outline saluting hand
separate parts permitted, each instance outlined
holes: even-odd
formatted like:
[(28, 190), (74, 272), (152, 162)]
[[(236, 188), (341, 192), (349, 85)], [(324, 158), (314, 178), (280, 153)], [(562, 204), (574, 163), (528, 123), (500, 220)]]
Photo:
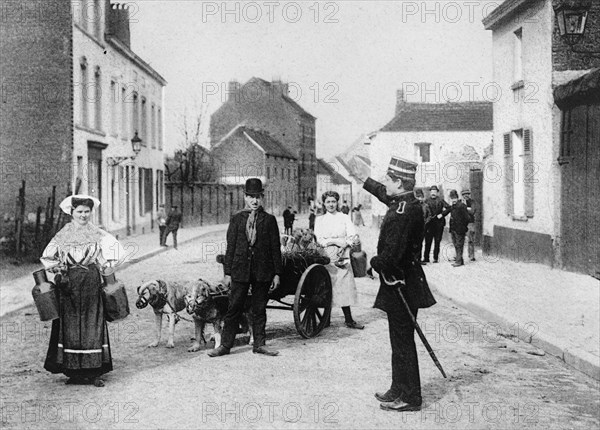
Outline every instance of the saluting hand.
[(231, 276), (229, 275), (225, 275), (224, 280), (224, 285), (228, 288), (230, 288), (231, 284)]

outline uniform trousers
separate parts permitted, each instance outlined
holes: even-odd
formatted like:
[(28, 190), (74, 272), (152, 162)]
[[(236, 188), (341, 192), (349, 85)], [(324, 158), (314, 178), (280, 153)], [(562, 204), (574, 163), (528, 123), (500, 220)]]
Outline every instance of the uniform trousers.
[[(421, 393), (420, 376), (417, 353), (414, 338), (415, 330), (411, 319), (403, 304), (400, 308), (396, 309), (392, 312), (387, 312), (392, 353), (392, 380), (391, 391), (400, 397), (401, 400), (412, 405), (421, 405), (422, 401)], [(411, 306), (411, 311), (416, 319), (418, 309), (415, 307)]]
[(424, 256), (423, 260), (428, 261), (431, 249), (432, 241), (434, 241), (434, 245), (433, 256), (434, 260), (438, 260), (440, 249), (440, 245), (444, 229), (444, 224), (435, 220), (431, 220), (427, 226), (425, 233), (425, 249)]
[[(265, 345), (266, 337), (266, 307), (268, 300), (268, 294), (271, 282), (258, 282), (251, 278), (250, 282), (244, 282), (232, 281), (229, 296), (229, 303), (228, 310), (224, 318), (224, 326), (222, 334), (222, 345), (227, 348), (232, 348), (234, 343), (240, 319), (244, 310), (247, 299), (251, 300), (252, 320), (252, 325), (254, 341), (254, 348)], [(252, 295), (248, 298), (248, 291), (252, 284)]]

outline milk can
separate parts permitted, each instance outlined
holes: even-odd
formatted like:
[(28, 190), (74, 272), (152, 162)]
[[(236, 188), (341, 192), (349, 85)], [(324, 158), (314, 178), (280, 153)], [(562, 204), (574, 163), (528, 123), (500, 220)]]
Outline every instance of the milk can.
[(32, 290), (32, 295), (40, 317), (41, 321), (50, 321), (59, 318), (58, 305), (58, 301), (55, 288), (55, 285), (47, 280), (46, 271), (42, 269), (33, 273), (33, 276), (36, 283)]
[(110, 322), (122, 319), (126, 317), (130, 314), (130, 310), (125, 287), (123, 283), (116, 280), (114, 273), (107, 275), (103, 275), (105, 286), (102, 290), (104, 302), (104, 312), (106, 320)]

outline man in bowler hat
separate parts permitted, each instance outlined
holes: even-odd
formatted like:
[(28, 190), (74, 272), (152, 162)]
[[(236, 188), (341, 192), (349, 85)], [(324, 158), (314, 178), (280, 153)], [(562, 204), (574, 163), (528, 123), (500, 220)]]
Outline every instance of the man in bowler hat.
[(392, 353), (392, 380), (390, 388), (385, 392), (379, 392), (374, 395), (381, 403), (381, 409), (398, 412), (420, 410), (422, 402), (419, 368), (414, 336), (415, 329), (409, 313), (403, 304), (396, 288), (385, 283), (384, 276), (389, 280), (404, 280), (402, 291), (412, 315), (416, 318), (418, 309), (430, 307), (436, 303), (427, 283), (422, 267), (418, 262), (419, 253), (424, 231), (424, 221), (423, 208), (413, 192), (417, 164), (411, 161), (393, 157), (383, 184), (368, 178), (362, 187), (375, 196), (389, 207), (382, 223), (377, 248), (377, 255), (371, 259), (371, 267), (380, 274), (380, 285), (374, 307), (382, 310), (387, 313)]
[(471, 261), (475, 261), (475, 247), (474, 243), (475, 239), (475, 217), (476, 211), (475, 204), (471, 197), (471, 193), (469, 189), (464, 189), (461, 193), (464, 202), (467, 208), (469, 214), (469, 218), (468, 229), (466, 237), (468, 241), (468, 256)]
[(425, 201), (429, 208), (431, 217), (425, 228), (425, 250), (422, 262), (426, 263), (430, 262), (430, 253), (432, 242), (434, 242), (433, 258), (433, 262), (437, 263), (439, 258), (440, 246), (445, 224), (445, 218), (438, 216), (446, 209), (450, 206), (442, 199), (438, 196), (439, 188), (434, 185), (430, 187), (430, 196)]
[(279, 286), (282, 272), (282, 261), (279, 230), (276, 218), (272, 215), (265, 212), (261, 204), (264, 196), (263, 184), (259, 178), (249, 178), (245, 185), (245, 209), (232, 216), (227, 233), (227, 246), (224, 261), (225, 284), (230, 287), (228, 311), (225, 315), (221, 346), (208, 352), (208, 356), (215, 357), (229, 354), (234, 342), (240, 319), (250, 286), (252, 286), (251, 303), (253, 318), (254, 353), (272, 356), (278, 355), (278, 351), (271, 350), (265, 346), (266, 334), (266, 307), (268, 300), (268, 293)]
[(465, 237), (468, 230), (468, 225), (470, 218), (466, 205), (458, 199), (458, 194), (456, 190), (450, 190), (449, 196), (451, 201), (451, 206), (445, 210), (440, 216), (445, 217), (449, 212), (451, 215), (449, 230), (451, 234), (456, 256), (452, 267), (464, 266), (463, 254)]

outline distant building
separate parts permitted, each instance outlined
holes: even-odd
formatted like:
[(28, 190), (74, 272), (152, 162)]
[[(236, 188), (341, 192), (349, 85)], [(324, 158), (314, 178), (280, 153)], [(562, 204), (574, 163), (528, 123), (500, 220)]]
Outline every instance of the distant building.
[[(370, 135), (369, 141), (371, 169), (371, 177), (378, 178), (385, 174), (392, 154), (417, 162), (418, 166), (416, 179), (417, 187), (427, 187), (437, 185), (442, 191), (450, 189), (461, 189), (470, 187), (469, 179), (471, 169), (480, 168), (485, 148), (492, 143), (492, 102), (418, 103), (406, 102), (402, 89), (398, 90), (395, 117), (380, 130)], [(371, 197), (373, 216), (381, 218), (386, 213), (386, 207), (374, 197)]]
[(227, 185), (243, 185), (248, 177), (259, 177), (265, 185), (265, 199), (263, 205), (266, 210), (279, 216), (288, 205), (297, 207), (298, 203), (297, 185), (298, 179), (298, 170), (297, 159), (278, 141), (265, 132), (243, 125), (238, 125), (212, 147), (212, 156), (219, 161), (218, 181)]
[[(493, 32), (493, 79), (503, 90), (501, 98), (494, 103), (494, 145), (484, 170), (484, 251), (520, 261), (538, 262), (600, 276), (600, 246), (598, 241), (600, 196), (600, 154), (598, 150), (599, 74), (592, 69), (600, 67), (600, 57), (584, 53), (600, 47), (600, 1), (574, 0), (570, 2), (543, 0), (506, 0), (483, 20), (485, 27)], [(581, 42), (571, 47), (561, 37), (554, 8), (563, 4), (587, 8), (587, 27)]]
[(242, 85), (236, 82), (230, 82), (227, 101), (211, 116), (210, 131), (211, 145), (215, 145), (240, 123), (252, 128), (266, 131), (278, 142), (297, 160), (296, 191), (298, 199), (295, 207), (303, 211), (308, 211), (307, 198), (315, 194), (317, 173), (315, 124), (316, 118), (305, 110), (289, 96), (288, 84), (277, 81), (270, 82), (255, 77)]
[(327, 191), (336, 191), (340, 196), (340, 200), (339, 202), (340, 208), (344, 201), (347, 201), (349, 207), (352, 203), (352, 182), (344, 178), (332, 165), (321, 159), (317, 159), (317, 192), (315, 198), (317, 201), (321, 203), (321, 196)]
[[(35, 212), (37, 206), (45, 206), (53, 185), (57, 186), (57, 203), (74, 190), (98, 197), (103, 204), (93, 212), (93, 222), (116, 234), (129, 234), (147, 232), (153, 227), (154, 214), (158, 204), (163, 201), (163, 90), (167, 81), (130, 49), (129, 11), (124, 5), (110, 4), (109, 0), (90, 2), (46, 2), (26, 0), (18, 5), (21, 12), (34, 10), (25, 17), (32, 25), (22, 25), (22, 21), (2, 23), (2, 45), (3, 89), (12, 81), (20, 88), (30, 88), (34, 91), (29, 98), (21, 92), (3, 95), (8, 98), (2, 106), (3, 125), (1, 129), (3, 171), (7, 172), (6, 185), (2, 192), (2, 203), (5, 213), (14, 214), (14, 201), (21, 179), (26, 181), (26, 204), (28, 212)], [(134, 155), (131, 140), (137, 132), (141, 140), (141, 150), (133, 162), (121, 158)]]

